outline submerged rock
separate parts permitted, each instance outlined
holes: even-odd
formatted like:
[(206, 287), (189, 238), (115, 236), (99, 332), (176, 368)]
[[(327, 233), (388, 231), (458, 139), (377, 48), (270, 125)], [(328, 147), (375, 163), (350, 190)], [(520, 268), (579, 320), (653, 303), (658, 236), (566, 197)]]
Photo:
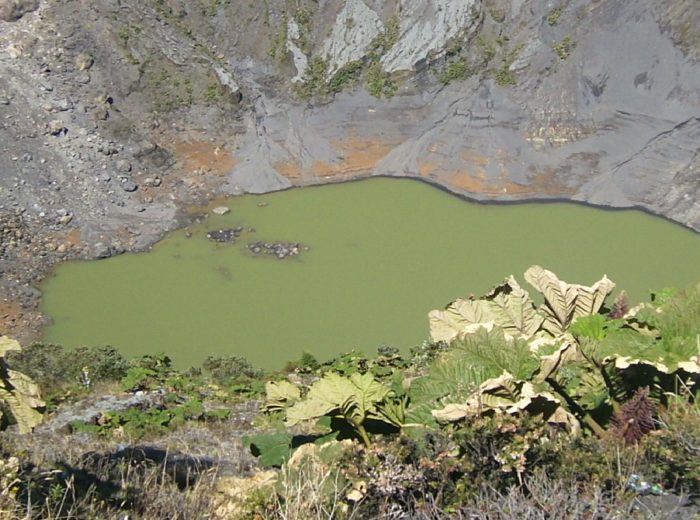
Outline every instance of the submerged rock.
[(241, 234), (243, 232), (243, 228), (241, 226), (234, 228), (229, 228), (214, 230), (207, 232), (207, 238), (216, 242), (224, 243), (227, 242), (234, 242)]
[(308, 251), (309, 247), (298, 243), (288, 242), (272, 242), (274, 243), (258, 241), (253, 243), (248, 244), (248, 250), (257, 255), (268, 255), (277, 257), (279, 259), (285, 259), (285, 258), (299, 255), (301, 251)]

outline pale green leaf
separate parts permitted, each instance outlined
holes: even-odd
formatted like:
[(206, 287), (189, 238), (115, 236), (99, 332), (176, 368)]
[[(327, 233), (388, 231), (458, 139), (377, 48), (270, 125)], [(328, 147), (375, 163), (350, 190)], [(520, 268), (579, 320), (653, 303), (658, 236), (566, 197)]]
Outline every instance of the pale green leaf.
[(32, 431), (34, 427), (41, 423), (42, 419), (42, 415), (39, 411), (32, 407), (29, 403), (36, 403), (36, 400), (26, 400), (22, 394), (14, 391), (8, 391), (5, 387), (0, 387), (0, 401), (3, 401), (8, 407), (14, 419), (16, 420), (20, 433), (28, 433)]
[(337, 404), (324, 401), (320, 401), (315, 399), (307, 399), (296, 403), (286, 410), (286, 418), (285, 425), (291, 426), (329, 414), (340, 407)]
[(480, 300), (466, 299), (458, 299), (449, 304), (447, 308), (443, 311), (434, 310), (429, 313), (430, 331), (431, 337), (433, 341), (440, 341), (451, 342), (462, 333), (466, 331), (472, 331), (484, 324), (493, 322), (494, 317), (491, 313), (490, 305), (486, 302)]
[(490, 310), (496, 325), (502, 328), (508, 336), (530, 338), (538, 331), (544, 319), (542, 315), (538, 314), (535, 306), (527, 291), (518, 284), (514, 277), (510, 276), (501, 284), (485, 295), (482, 299), (491, 303)]
[(20, 351), (21, 347), (19, 342), (6, 336), (0, 336), (0, 357), (4, 357), (8, 351)]
[(252, 453), (259, 458), (260, 463), (264, 466), (280, 466), (290, 458), (293, 451), (292, 445), (293, 435), (285, 432), (278, 432), (267, 434), (259, 434), (248, 437), (244, 437), (243, 442), (249, 445)]
[(9, 369), (5, 361), (4, 356), (8, 351), (21, 351), (20, 343), (3, 335), (0, 339), (0, 401), (4, 402), (12, 416), (15, 420), (21, 433), (28, 433), (43, 420), (40, 411), (45, 405), (41, 398), (38, 386), (31, 378), (20, 372)]
[(542, 328), (555, 337), (565, 333), (576, 318), (597, 313), (603, 304), (605, 299), (614, 289), (615, 284), (605, 276), (591, 287), (563, 282), (552, 272), (536, 265), (530, 267), (525, 273), (525, 279), (534, 287), (543, 294), (545, 302), (540, 311), (545, 317)]
[(535, 334), (542, 324), (544, 317), (537, 313), (534, 303), (527, 292), (516, 282), (515, 277), (511, 276), (479, 299), (459, 299), (454, 301), (443, 311), (433, 311), (429, 313), (431, 336), (434, 341), (443, 341), (450, 342), (463, 335), (473, 333), (482, 328), (489, 330), (495, 325), (502, 329), (508, 338), (528, 338)]
[(438, 421), (443, 423), (456, 422), (475, 414), (475, 411), (467, 404), (453, 404), (455, 403), (446, 405), (443, 409), (438, 410), (434, 410), (431, 412), (433, 417)]
[(288, 381), (284, 381), (271, 382), (267, 382), (265, 386), (266, 392), (266, 402), (264, 406), (264, 409), (269, 412), (281, 410), (299, 400), (301, 396), (299, 388)]
[(566, 341), (553, 353), (548, 355), (544, 355), (539, 358), (540, 365), (534, 379), (539, 382), (545, 381), (548, 377), (553, 377), (560, 368), (571, 362), (578, 361), (581, 357), (580, 351), (577, 343), (573, 341)]
[(579, 428), (578, 421), (562, 405), (559, 399), (549, 392), (544, 390), (529, 382), (514, 379), (512, 375), (504, 372), (500, 377), (491, 379), (483, 383), (475, 393), (465, 403), (457, 404), (449, 404), (442, 409), (432, 411), (433, 418), (441, 422), (453, 422), (495, 410), (510, 414), (516, 414), (525, 411), (532, 415), (540, 415), (549, 423), (564, 425), (568, 429), (573, 432), (577, 432)]
[(362, 423), (369, 413), (377, 416), (376, 404), (384, 399), (389, 393), (389, 389), (374, 379), (372, 375), (355, 373), (349, 377), (341, 376), (335, 373), (329, 373), (312, 385), (305, 400), (296, 402), (287, 411), (287, 424), (291, 425), (308, 420), (331, 414), (341, 415), (350, 420), (356, 425)]
[(355, 373), (350, 376), (350, 382), (357, 388), (351, 398), (351, 402), (355, 408), (354, 413), (364, 420), (368, 413), (376, 409), (376, 403), (380, 402), (386, 398), (389, 393), (389, 389), (374, 379), (370, 373), (363, 374)]
[(20, 372), (9, 369), (6, 370), (9, 377), (9, 382), (14, 389), (16, 394), (19, 394), (26, 405), (32, 408), (41, 408), (45, 406), (45, 402), (41, 399), (39, 386), (28, 376)]
[(480, 381), (481, 382), (489, 377), (496, 377), (505, 371), (511, 373), (517, 378), (528, 379), (538, 367), (537, 357), (531, 350), (528, 341), (518, 338), (508, 338), (500, 328), (495, 328), (490, 331), (483, 329), (471, 334), (466, 335), (453, 342), (451, 350), (442, 357), (448, 363), (459, 361), (463, 361), (474, 368), (482, 371), (488, 376)]

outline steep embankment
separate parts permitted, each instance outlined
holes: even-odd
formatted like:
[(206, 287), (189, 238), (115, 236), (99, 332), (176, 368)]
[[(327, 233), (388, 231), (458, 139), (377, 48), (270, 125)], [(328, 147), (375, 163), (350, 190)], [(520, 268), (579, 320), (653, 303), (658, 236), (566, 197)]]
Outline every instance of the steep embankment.
[(410, 176), (426, 179), (463, 195), (488, 200), (562, 198), (618, 207), (639, 206), (700, 230), (699, 200), (700, 84), (700, 10), (693, 0), (625, 2), (621, 0), (543, 2), (484, 0), (323, 1), (249, 2), (162, 0), (76, 0), (57, 2), (0, 0), (0, 271), (0, 320), (2, 332), (19, 335), (41, 323), (34, 309), (38, 294), (29, 286), (53, 263), (63, 258), (104, 256), (146, 246), (177, 223), (177, 208), (224, 193), (256, 192), (377, 175)]

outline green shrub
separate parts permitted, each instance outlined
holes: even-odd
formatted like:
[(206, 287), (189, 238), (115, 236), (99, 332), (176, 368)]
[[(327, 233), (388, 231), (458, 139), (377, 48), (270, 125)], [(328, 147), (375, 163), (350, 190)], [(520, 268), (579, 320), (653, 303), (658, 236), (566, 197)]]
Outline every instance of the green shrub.
[(367, 91), (373, 96), (379, 98), (390, 98), (395, 94), (398, 88), (395, 82), (391, 79), (391, 75), (383, 69), (379, 61), (371, 64), (367, 74)]
[(222, 410), (206, 411), (201, 400), (192, 398), (180, 404), (173, 399), (160, 405), (145, 408), (134, 407), (121, 411), (109, 412), (103, 415), (94, 423), (88, 423), (81, 421), (73, 421), (70, 426), (73, 431), (85, 432), (107, 437), (112, 436), (118, 432), (133, 442), (148, 437), (155, 437), (163, 435), (189, 421), (217, 421), (226, 420), (230, 414), (230, 410)]
[(362, 71), (363, 65), (361, 61), (351, 61), (340, 68), (328, 82), (328, 90), (332, 93), (337, 93), (343, 90), (348, 85), (357, 81), (358, 81)]
[(287, 61), (288, 55), (286, 46), (288, 37), (288, 19), (286, 15), (282, 17), (277, 33), (273, 39), (271, 47), (267, 54), (279, 65), (283, 64)]
[(694, 494), (700, 493), (700, 466), (697, 461), (700, 450), (700, 405), (690, 393), (672, 398), (667, 408), (662, 408), (659, 417), (659, 429), (644, 437), (640, 443), (639, 450), (642, 455), (639, 471), (647, 480), (662, 484), (666, 489), (675, 489)]
[(399, 22), (397, 16), (392, 16), (387, 22), (384, 31), (375, 37), (369, 46), (371, 59), (375, 61), (388, 52), (398, 41), (400, 34)]
[(504, 491), (510, 486), (518, 484), (537, 467), (551, 464), (558, 454), (557, 431), (552, 429), (543, 421), (535, 417), (521, 416), (494, 415), (477, 419), (455, 430), (453, 437), (454, 441), (459, 448), (459, 457), (463, 474), (459, 486), (461, 496), (475, 496), (483, 486), (490, 486), (499, 491)]
[(493, 45), (486, 40), (482, 35), (478, 35), (476, 39), (476, 45), (478, 52), (479, 58), (475, 68), (480, 71), (485, 71), (489, 65), (496, 55), (496, 50)]
[(554, 26), (558, 24), (560, 18), (563, 11), (563, 7), (558, 7), (553, 9), (552, 9), (548, 14), (546, 18), (547, 22), (550, 26)]
[(453, 81), (463, 80), (469, 78), (471, 75), (471, 70), (465, 59), (459, 59), (451, 62), (442, 70), (439, 76), (441, 82), (446, 85)]
[(570, 54), (575, 50), (576, 44), (571, 37), (567, 36), (558, 42), (553, 45), (552, 48), (556, 53), (561, 60), (567, 59)]
[(326, 92), (326, 79), (328, 67), (327, 61), (319, 57), (312, 57), (309, 61), (308, 65), (301, 83), (294, 85), (294, 91), (297, 96), (302, 99), (309, 99), (318, 94), (322, 94)]
[(522, 48), (522, 44), (508, 52), (502, 60), (502, 64), (496, 72), (495, 77), (496, 83), (500, 86), (514, 86), (517, 82), (514, 73), (509, 69), (518, 56)]
[(168, 377), (173, 374), (172, 363), (171, 358), (161, 353), (154, 355), (145, 355), (139, 358), (135, 358), (131, 360), (129, 368), (121, 381), (122, 388), (126, 391), (130, 391), (151, 390), (163, 386)]
[(249, 361), (242, 357), (238, 356), (219, 357), (209, 356), (204, 362), (202, 366), (205, 373), (211, 376), (214, 381), (220, 384), (228, 384), (241, 378), (247, 378), (256, 379), (260, 378), (264, 375), (264, 371), (255, 368)]
[(24, 348), (21, 352), (10, 354), (12, 366), (33, 378), (40, 386), (49, 401), (58, 398), (66, 392), (84, 385), (86, 375), (92, 384), (100, 382), (113, 382), (118, 381), (125, 376), (130, 365), (126, 359), (115, 349), (109, 346), (91, 347), (81, 347), (74, 349), (67, 349), (58, 345), (46, 345), (36, 343)]
[(308, 374), (317, 372), (321, 367), (321, 365), (313, 355), (307, 352), (303, 352), (299, 360), (287, 362), (284, 369), (284, 372), (294, 372)]
[(223, 87), (217, 82), (211, 82), (207, 87), (204, 94), (204, 100), (209, 103), (214, 103), (221, 99), (223, 95)]

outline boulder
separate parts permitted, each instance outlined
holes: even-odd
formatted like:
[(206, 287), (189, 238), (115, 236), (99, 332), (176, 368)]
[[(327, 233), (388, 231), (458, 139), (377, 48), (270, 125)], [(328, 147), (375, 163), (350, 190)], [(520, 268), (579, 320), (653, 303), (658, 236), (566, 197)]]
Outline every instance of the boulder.
[(225, 215), (229, 213), (230, 213), (230, 208), (229, 208), (225, 206), (218, 206), (213, 209), (212, 212), (213, 213), (217, 215)]
[(94, 63), (94, 58), (90, 54), (82, 52), (78, 55), (75, 60), (75, 64), (76, 68), (80, 71), (85, 71), (90, 69)]
[(230, 101), (236, 104), (242, 100), (242, 94), (239, 86), (230, 73), (221, 67), (217, 66), (214, 66), (215, 73), (219, 82), (224, 89)]
[(0, 20), (8, 22), (14, 22), (18, 20), (24, 15), (37, 9), (39, 5), (39, 0), (0, 0)]

